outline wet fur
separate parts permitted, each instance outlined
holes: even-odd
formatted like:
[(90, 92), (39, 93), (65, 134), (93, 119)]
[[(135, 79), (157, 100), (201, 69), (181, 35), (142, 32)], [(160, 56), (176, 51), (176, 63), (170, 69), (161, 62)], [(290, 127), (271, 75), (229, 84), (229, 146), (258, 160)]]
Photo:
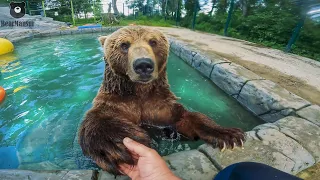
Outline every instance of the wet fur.
[[(133, 26), (120, 29), (107, 38), (100, 38), (100, 42), (104, 46), (106, 66), (104, 75), (104, 79), (99, 91), (93, 102), (93, 106), (86, 114), (79, 130), (79, 142), (84, 154), (92, 158), (102, 169), (114, 174), (121, 174), (119, 170), (119, 165), (124, 163), (132, 165), (136, 164), (136, 161), (122, 143), (123, 137), (129, 137), (145, 145), (150, 147), (151, 140), (146, 131), (142, 128), (142, 124), (165, 125), (169, 125), (173, 126), (182, 134), (190, 139), (201, 139), (210, 144), (222, 149), (225, 143), (231, 149), (234, 145), (241, 145), (241, 140), (244, 140), (244, 134), (240, 129), (234, 128), (224, 128), (215, 124), (216, 123), (205, 115), (197, 112), (188, 112), (182, 105), (178, 103), (175, 95), (170, 91), (166, 73), (166, 64), (169, 51), (168, 41), (164, 35), (157, 31), (141, 27)], [(129, 73), (130, 63), (128, 59), (128, 54), (122, 53), (119, 49), (121, 42), (129, 40), (133, 44), (137, 46), (146, 46), (149, 37), (157, 39), (157, 47), (152, 48), (157, 66), (157, 78), (147, 84), (132, 81)]]

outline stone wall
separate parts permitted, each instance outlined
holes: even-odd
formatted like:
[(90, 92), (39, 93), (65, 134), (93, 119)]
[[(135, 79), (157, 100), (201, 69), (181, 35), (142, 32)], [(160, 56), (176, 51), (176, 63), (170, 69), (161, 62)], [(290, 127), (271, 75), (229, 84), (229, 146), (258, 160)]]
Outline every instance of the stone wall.
[(172, 38), (170, 38), (170, 46), (171, 51), (211, 80), (213, 82), (228, 94), (234, 98), (249, 110), (262, 119), (267, 122), (274, 122), (289, 115), (296, 115), (299, 110), (312, 105), (311, 103), (304, 99), (290, 92), (273, 82), (265, 79), (245, 68), (217, 55), (209, 55), (201, 53), (196, 47), (192, 47), (182, 42)]
[[(319, 162), (320, 162), (320, 107), (316, 105), (312, 105), (307, 101), (272, 82), (262, 78), (245, 68), (218, 56), (214, 55), (205, 55), (195, 48), (173, 39), (170, 39), (171, 49), (174, 53), (211, 80), (228, 94), (233, 97), (255, 114), (268, 123), (255, 127), (252, 131), (246, 132), (247, 140), (244, 145), (244, 148), (236, 148), (233, 150), (225, 150), (224, 152), (205, 144), (200, 146), (197, 150), (185, 151), (177, 153), (164, 157), (167, 164), (176, 175), (183, 179), (213, 179), (216, 174), (227, 166), (239, 162), (248, 161), (266, 164), (291, 174), (295, 174)], [(41, 171), (17, 170), (0, 170), (0, 179), (13, 179), (17, 180), (24, 179), (90, 179), (109, 180), (115, 177), (102, 171), (89, 170)], [(33, 36), (27, 35), (16, 38), (18, 36), (6, 36), (16, 42), (20, 40), (32, 37), (43, 37), (70, 34), (102, 32), (114, 32), (119, 27), (111, 27), (92, 30), (45, 31), (29, 32)], [(115, 179), (130, 179), (125, 176), (119, 176)]]
[(19, 41), (40, 37), (50, 37), (54, 36), (73, 35), (80, 34), (101, 33), (111, 33), (122, 27), (115, 26), (111, 26), (113, 27), (90, 28), (86, 29), (69, 29), (65, 30), (53, 29), (48, 30), (38, 29), (20, 29), (4, 30), (0, 31), (0, 38), (5, 38), (9, 40), (14, 43)]

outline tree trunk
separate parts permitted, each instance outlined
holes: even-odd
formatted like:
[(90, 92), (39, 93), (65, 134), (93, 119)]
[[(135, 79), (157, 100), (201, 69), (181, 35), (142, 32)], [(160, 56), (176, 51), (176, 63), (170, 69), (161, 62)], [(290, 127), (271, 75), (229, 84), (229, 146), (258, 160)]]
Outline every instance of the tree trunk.
[(85, 9), (84, 12), (85, 19), (87, 19), (87, 11)]
[(117, 8), (117, 3), (116, 5), (117, 1), (118, 0), (112, 0), (112, 4), (114, 12), (114, 13), (116, 16), (119, 15), (119, 12)]
[(109, 3), (108, 6), (108, 13), (111, 13), (111, 3)]
[(161, 7), (162, 9), (161, 8), (162, 14), (162, 16), (166, 16), (166, 0), (160, 0), (162, 1), (162, 5)]
[(210, 11), (209, 10), (209, 15), (212, 16), (213, 10), (216, 6), (217, 0), (212, 0), (212, 7)]
[(242, 11), (242, 15), (245, 17), (249, 16), (248, 15), (249, 4), (248, 0), (240, 0), (241, 7)]

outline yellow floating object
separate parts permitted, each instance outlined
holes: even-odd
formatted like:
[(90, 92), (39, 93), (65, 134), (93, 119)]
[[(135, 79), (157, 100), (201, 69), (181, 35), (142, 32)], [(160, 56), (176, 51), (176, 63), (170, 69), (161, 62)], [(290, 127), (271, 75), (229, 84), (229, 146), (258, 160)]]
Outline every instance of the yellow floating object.
[[(10, 53), (8, 54), (0, 55), (0, 66), (5, 66), (9, 64), (11, 62), (15, 61), (17, 58), (15, 54), (14, 53)], [(0, 49), (2, 48), (1, 46)]]
[(15, 89), (14, 89), (13, 93), (15, 93), (19, 91), (28, 87), (29, 86), (21, 86), (17, 88)]
[(12, 52), (13, 52), (14, 48), (14, 46), (9, 40), (2, 38), (0, 38), (0, 55), (6, 54)]
[(3, 89), (5, 88), (0, 87), (0, 103), (4, 100), (6, 93), (7, 92)]

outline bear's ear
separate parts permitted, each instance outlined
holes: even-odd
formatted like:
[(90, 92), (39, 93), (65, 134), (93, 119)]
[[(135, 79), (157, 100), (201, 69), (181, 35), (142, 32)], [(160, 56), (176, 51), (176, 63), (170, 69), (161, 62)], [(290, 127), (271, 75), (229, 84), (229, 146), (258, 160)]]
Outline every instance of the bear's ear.
[(104, 46), (105, 43), (109, 37), (110, 36), (100, 36), (98, 39), (101, 45)]
[(21, 7), (25, 7), (25, 5), (26, 5), (24, 1), (22, 2), (21, 3)]
[(11, 2), (10, 5), (10, 7), (15, 7), (15, 3), (13, 2)]

